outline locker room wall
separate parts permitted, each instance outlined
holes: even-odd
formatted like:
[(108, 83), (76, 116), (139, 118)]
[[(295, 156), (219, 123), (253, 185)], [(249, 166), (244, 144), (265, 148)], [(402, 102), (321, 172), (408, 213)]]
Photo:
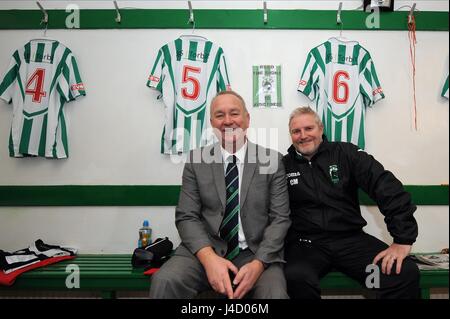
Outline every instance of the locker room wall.
[[(12, 114), (12, 107), (0, 100), (0, 185), (180, 185), (183, 164), (159, 153), (164, 116), (164, 105), (156, 99), (156, 94), (145, 86), (148, 74), (158, 49), (164, 44), (182, 34), (190, 34), (188, 30), (49, 30), (47, 35), (62, 42), (75, 53), (88, 95), (66, 105), (67, 116), (69, 123), (69, 160), (49, 160), (38, 158), (13, 159), (9, 157), (7, 145)], [(372, 55), (386, 98), (366, 111), (366, 149), (406, 185), (431, 185), (448, 184), (449, 144), (448, 101), (439, 96), (448, 72), (448, 32), (417, 32), (417, 96), (418, 130), (413, 129), (412, 120), (413, 94), (408, 36), (406, 31), (344, 31), (343, 35), (349, 39), (358, 40)], [(0, 249), (11, 251), (25, 247), (39, 237), (50, 243), (79, 247), (81, 253), (127, 253), (132, 251), (137, 242), (137, 231), (144, 219), (148, 219), (154, 231), (154, 237), (167, 236), (176, 244), (180, 242), (174, 223), (174, 207), (0, 207)], [(251, 132), (251, 140), (275, 148), (284, 153), (290, 144), (287, 123), (290, 112), (296, 107), (308, 104), (308, 100), (295, 89), (309, 50), (332, 36), (338, 36), (339, 32), (328, 30), (196, 30), (195, 34), (202, 35), (222, 46), (226, 55), (232, 87), (243, 96), (249, 106), (252, 101), (252, 66), (262, 64), (280, 64), (282, 68), (282, 88), (283, 108), (278, 110), (260, 110), (249, 107), (252, 130), (277, 130), (277, 134), (263, 140)], [(419, 236), (413, 251), (435, 251), (448, 246), (449, 230), (449, 206), (419, 206), (415, 215), (419, 224)], [(7, 69), (11, 53), (30, 39), (43, 36), (40, 30), (0, 30), (0, 69), (2, 73)], [(362, 207), (363, 213), (369, 224), (364, 230), (388, 242), (392, 241), (377, 207)], [(448, 10), (448, 2), (435, 4), (430, 10)]]

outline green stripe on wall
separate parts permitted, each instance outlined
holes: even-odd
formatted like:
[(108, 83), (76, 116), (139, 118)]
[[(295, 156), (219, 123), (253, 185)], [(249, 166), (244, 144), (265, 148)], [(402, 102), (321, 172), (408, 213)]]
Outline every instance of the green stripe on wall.
[(132, 186), (128, 185), (94, 186), (65, 185), (63, 186), (0, 186), (0, 206), (173, 206), (177, 204), (179, 194), (180, 186)]
[[(269, 17), (267, 25), (263, 21), (263, 10), (194, 10), (195, 16), (195, 29), (318, 29), (339, 30), (340, 26), (336, 24), (336, 10), (269, 10)], [(151, 28), (166, 29), (170, 28), (183, 29), (192, 29), (191, 25), (187, 23), (189, 16), (188, 10), (178, 9), (124, 9), (120, 11), (122, 20), (120, 24), (115, 22), (116, 10), (100, 9), (93, 10), (83, 9), (80, 13), (80, 29), (120, 29)], [(346, 30), (407, 30), (407, 18), (410, 11), (383, 12), (380, 17), (380, 29), (366, 29), (366, 19), (372, 20), (365, 11), (343, 11), (341, 15)], [(0, 29), (42, 29), (41, 21), (42, 17), (40, 10), (0, 10)], [(448, 12), (422, 11), (415, 12), (417, 31), (448, 31)], [(63, 10), (47, 10), (49, 17), (48, 29), (66, 29), (65, 19), (73, 13)]]
[[(419, 205), (449, 205), (449, 185), (405, 185), (405, 189), (411, 194), (414, 204)], [(371, 206), (376, 204), (369, 198), (369, 196), (361, 190), (359, 196), (361, 205), (366, 205)]]
[[(93, 186), (66, 185), (62, 186), (0, 186), (0, 206), (177, 206), (180, 188), (180, 185), (153, 185), (149, 186), (141, 185), (105, 185)], [(437, 185), (406, 185), (406, 190), (411, 193), (413, 200), (416, 205), (448, 205), (449, 201), (449, 190), (448, 185), (441, 186)], [(374, 205), (374, 203), (365, 193), (360, 192), (360, 201), (361, 205)]]

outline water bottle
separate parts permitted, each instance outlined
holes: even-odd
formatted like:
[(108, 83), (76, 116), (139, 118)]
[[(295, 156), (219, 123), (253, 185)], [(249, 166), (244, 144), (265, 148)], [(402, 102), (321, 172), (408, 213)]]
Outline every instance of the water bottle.
[(152, 230), (149, 226), (149, 224), (148, 220), (144, 220), (143, 225), (139, 230), (139, 236), (138, 247), (140, 248), (144, 248), (149, 245), (151, 244), (151, 240)]

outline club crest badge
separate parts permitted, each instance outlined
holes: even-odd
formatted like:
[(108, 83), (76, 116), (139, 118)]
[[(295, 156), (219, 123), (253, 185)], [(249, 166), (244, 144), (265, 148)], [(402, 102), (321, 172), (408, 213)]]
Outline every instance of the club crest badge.
[(329, 169), (330, 178), (333, 184), (337, 184), (339, 181), (338, 166), (336, 165), (331, 165), (330, 164)]

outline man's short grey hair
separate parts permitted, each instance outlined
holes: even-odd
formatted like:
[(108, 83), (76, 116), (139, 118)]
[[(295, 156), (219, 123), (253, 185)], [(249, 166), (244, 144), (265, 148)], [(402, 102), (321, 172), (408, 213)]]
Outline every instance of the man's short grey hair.
[[(245, 102), (241, 95), (234, 91), (230, 90), (224, 90), (226, 91), (221, 91), (217, 93), (215, 97), (211, 100), (210, 108), (212, 108), (212, 106), (215, 100), (220, 96), (229, 94), (234, 96), (240, 100), (241, 104), (243, 107), (245, 113), (248, 113)], [(212, 117), (212, 112), (211, 115)]]
[(318, 115), (314, 110), (309, 107), (297, 107), (291, 114), (289, 120), (289, 128), (291, 123), (291, 122), (293, 119), (294, 118), (301, 115), (307, 115), (305, 114), (313, 115), (315, 119), (315, 121), (319, 126), (319, 127), (323, 128), (324, 126), (321, 120)]

